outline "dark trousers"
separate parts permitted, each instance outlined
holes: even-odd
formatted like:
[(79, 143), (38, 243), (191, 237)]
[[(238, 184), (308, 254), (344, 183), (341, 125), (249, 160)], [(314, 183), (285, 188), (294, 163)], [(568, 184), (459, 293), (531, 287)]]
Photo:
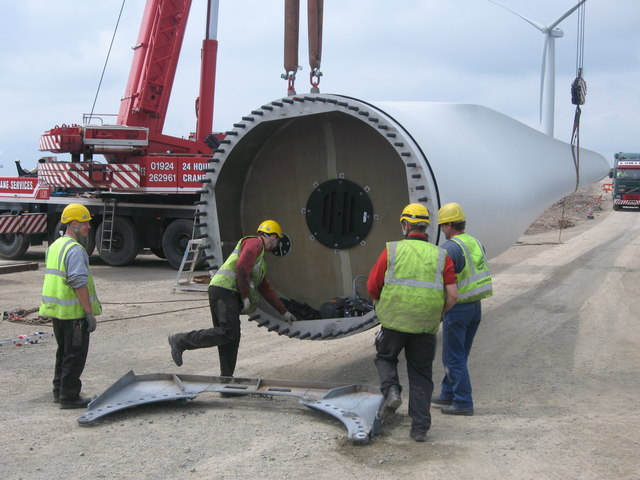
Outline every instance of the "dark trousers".
[(386, 396), (389, 388), (394, 385), (400, 387), (397, 366), (399, 353), (404, 349), (407, 366), (409, 385), (409, 395), (408, 412), (412, 420), (412, 430), (423, 433), (427, 432), (431, 425), (430, 405), (434, 386), (432, 378), (432, 365), (435, 357), (436, 343), (436, 334), (415, 334), (401, 332), (382, 327), (376, 338), (376, 351), (375, 364), (378, 371), (382, 393)]
[(56, 358), (53, 383), (53, 393), (55, 397), (59, 397), (61, 401), (76, 400), (80, 395), (82, 384), (80, 377), (85, 367), (89, 346), (90, 335), (87, 330), (85, 318), (73, 320), (66, 320), (52, 319), (53, 329), (57, 344)]
[(473, 409), (474, 405), (472, 395), (472, 388), (467, 364), (473, 341), (481, 321), (481, 301), (457, 304), (445, 314), (442, 327), (443, 337), (442, 358), (445, 369), (445, 375), (442, 382), (440, 398), (444, 400), (451, 400), (454, 407), (464, 409)]
[(241, 335), (240, 322), (240, 312), (242, 308), (242, 302), (239, 293), (220, 287), (210, 286), (208, 292), (213, 328), (211, 328), (176, 334), (176, 340), (179, 347), (185, 350), (190, 350), (217, 346), (220, 364), (220, 376), (233, 376), (236, 364)]

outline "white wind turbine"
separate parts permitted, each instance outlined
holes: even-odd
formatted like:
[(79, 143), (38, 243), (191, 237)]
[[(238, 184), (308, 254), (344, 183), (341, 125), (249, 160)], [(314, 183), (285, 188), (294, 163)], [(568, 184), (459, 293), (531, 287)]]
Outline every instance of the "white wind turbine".
[(563, 37), (564, 33), (561, 29), (557, 27), (560, 23), (582, 5), (587, 1), (582, 0), (552, 23), (546, 26), (540, 24), (492, 0), (487, 0), (507, 10), (521, 18), (542, 32), (544, 36), (542, 59), (540, 91), (540, 122), (542, 127), (542, 131), (550, 136), (554, 136), (555, 68), (555, 39)]

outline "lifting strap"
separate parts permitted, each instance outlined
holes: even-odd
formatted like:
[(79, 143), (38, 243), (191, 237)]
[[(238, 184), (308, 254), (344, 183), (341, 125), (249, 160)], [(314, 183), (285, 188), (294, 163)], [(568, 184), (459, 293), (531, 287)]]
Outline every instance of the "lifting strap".
[(285, 0), (284, 45), (284, 65), (285, 73), (281, 76), (288, 81), (288, 87), (287, 94), (291, 96), (296, 94), (295, 89), (295, 75), (298, 68), (298, 53), (299, 31), (299, 0)]
[[(572, 104), (576, 106), (571, 138), (571, 148), (574, 165), (576, 173), (576, 177), (574, 192), (578, 190), (580, 182), (580, 141), (579, 137), (580, 129), (581, 105), (585, 104), (587, 87), (586, 83), (582, 76), (583, 71), (584, 49), (585, 6), (583, 3), (578, 10), (578, 22), (576, 56), (576, 77), (571, 86), (571, 98)], [(566, 196), (563, 202), (561, 219), (559, 225), (559, 235), (558, 242), (561, 243), (561, 234), (565, 224), (564, 220), (566, 200)]]
[(320, 70), (322, 51), (323, 10), (323, 0), (308, 0), (308, 37), (309, 57), (310, 73), (311, 93), (320, 93), (318, 86), (320, 82), (320, 77), (322, 74)]
[(587, 86), (585, 81), (582, 76), (583, 71), (584, 51), (585, 6), (583, 3), (578, 10), (577, 46), (576, 49), (576, 77), (571, 86), (571, 96), (572, 104), (576, 105), (574, 120), (571, 138), (572, 153), (576, 172), (576, 182), (574, 191), (578, 190), (580, 178), (579, 137), (580, 128), (581, 106), (585, 103), (586, 99)]
[[(300, 6), (298, 0), (285, 0), (284, 43), (284, 65), (285, 73), (280, 76), (288, 82), (287, 94), (291, 96), (296, 95), (295, 86), (296, 73), (300, 67), (298, 65), (299, 21)], [(323, 8), (324, 0), (308, 0), (307, 7), (309, 57), (310, 73), (311, 93), (319, 93), (319, 85), (322, 74), (320, 70), (322, 50)]]

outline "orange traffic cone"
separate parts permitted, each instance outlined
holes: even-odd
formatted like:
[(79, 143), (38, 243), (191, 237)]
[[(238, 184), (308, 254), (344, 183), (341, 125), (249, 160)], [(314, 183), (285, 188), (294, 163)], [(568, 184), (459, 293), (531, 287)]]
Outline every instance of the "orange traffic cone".
[(594, 219), (593, 208), (591, 204), (589, 204), (588, 212), (587, 213), (586, 218), (589, 219)]

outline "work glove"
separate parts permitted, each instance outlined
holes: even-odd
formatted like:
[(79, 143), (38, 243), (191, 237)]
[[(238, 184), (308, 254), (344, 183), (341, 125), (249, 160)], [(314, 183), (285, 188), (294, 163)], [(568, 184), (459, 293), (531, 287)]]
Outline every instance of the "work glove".
[(297, 321), (296, 317), (290, 312), (288, 311), (286, 311), (284, 315), (283, 315), (285, 320), (289, 323), (291, 323)]
[(90, 334), (96, 330), (97, 325), (96, 316), (91, 313), (87, 313), (85, 314), (85, 318), (87, 325), (87, 330)]
[(247, 297), (242, 300), (243, 302), (243, 308), (241, 312), (241, 314), (248, 314), (250, 310), (251, 306), (251, 303), (249, 298)]

